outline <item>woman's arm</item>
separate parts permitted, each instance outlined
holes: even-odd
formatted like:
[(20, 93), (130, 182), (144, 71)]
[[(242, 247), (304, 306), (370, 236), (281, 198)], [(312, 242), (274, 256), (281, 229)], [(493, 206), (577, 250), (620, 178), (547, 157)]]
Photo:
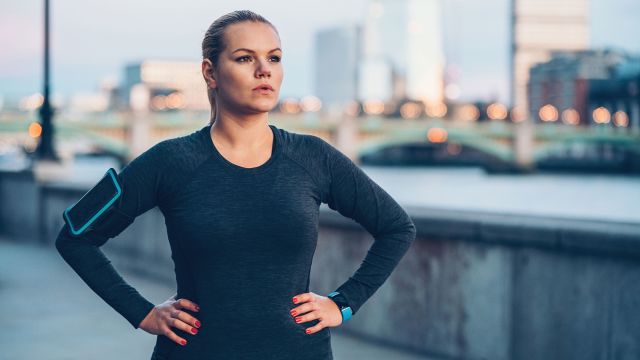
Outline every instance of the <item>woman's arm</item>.
[[(119, 275), (99, 247), (103, 245), (108, 239), (115, 236), (125, 228), (120, 228), (114, 232), (109, 221), (113, 211), (109, 211), (96, 223), (101, 223), (107, 227), (107, 231), (101, 232), (94, 229), (76, 237), (70, 233), (69, 225), (65, 223), (60, 231), (55, 243), (57, 249), (63, 258), (92, 290), (119, 313), (137, 329), (144, 318), (153, 309), (154, 305), (142, 296)], [(133, 219), (137, 216), (156, 206), (159, 199), (163, 159), (162, 143), (151, 148), (134, 160), (122, 170), (118, 177), (122, 190), (122, 195), (114, 205), (114, 209)]]
[(409, 248), (416, 235), (416, 228), (411, 219), (401, 206), (384, 190), (371, 179), (345, 155), (331, 145), (325, 142), (327, 167), (329, 174), (329, 186), (326, 190), (325, 201), (331, 209), (338, 211), (342, 215), (353, 219), (360, 224), (373, 236), (375, 240), (357, 271), (344, 283), (335, 290), (343, 294), (354, 315), (363, 304), (386, 280)]
[(57, 237), (55, 245), (58, 251), (64, 259), (91, 289), (128, 321), (136, 330), (140, 323), (153, 308), (153, 304), (143, 297), (120, 276), (112, 265), (110, 261), (98, 247), (88, 241), (88, 236), (75, 238), (71, 235), (67, 224), (65, 224)]

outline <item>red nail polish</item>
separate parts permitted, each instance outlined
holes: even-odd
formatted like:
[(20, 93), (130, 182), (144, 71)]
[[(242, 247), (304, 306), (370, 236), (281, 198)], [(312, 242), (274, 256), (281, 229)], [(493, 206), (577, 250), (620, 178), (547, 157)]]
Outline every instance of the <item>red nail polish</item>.
[(186, 345), (186, 340), (182, 340), (180, 341), (181, 345), (184, 345), (182, 346)]
[(194, 328), (192, 328), (191, 331), (193, 334), (197, 334), (198, 330)]
[(294, 304), (295, 302), (296, 304), (298, 300), (295, 296), (293, 299)]
[(312, 331), (309, 329), (307, 329), (305, 330), (306, 334), (308, 334)]
[(199, 306), (195, 306), (196, 311), (199, 311), (200, 309), (200, 307)]
[(294, 309), (293, 311), (292, 309), (291, 314), (293, 316), (297, 315), (297, 313)]
[(197, 326), (199, 328), (201, 325), (200, 321), (195, 321), (196, 328)]
[(295, 319), (296, 323), (298, 323), (302, 320), (299, 318), (297, 318)]

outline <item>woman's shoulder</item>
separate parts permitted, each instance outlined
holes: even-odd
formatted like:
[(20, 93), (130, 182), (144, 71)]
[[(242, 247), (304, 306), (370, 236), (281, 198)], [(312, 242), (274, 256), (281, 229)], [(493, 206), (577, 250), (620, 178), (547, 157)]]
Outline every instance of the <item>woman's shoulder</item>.
[(156, 151), (163, 152), (170, 152), (178, 156), (196, 156), (198, 152), (202, 152), (203, 144), (203, 132), (205, 132), (207, 127), (205, 127), (200, 129), (192, 131), (191, 133), (186, 134), (165, 139), (160, 141), (153, 146), (157, 148)]
[(334, 168), (338, 165), (349, 165), (350, 161), (347, 157), (329, 142), (318, 135), (298, 133), (282, 130), (286, 145), (285, 153), (292, 162), (304, 168), (313, 178), (317, 182), (322, 186), (326, 185), (330, 182), (330, 178)]
[(134, 159), (122, 169), (120, 176), (124, 179), (135, 179), (134, 184), (146, 184), (144, 188), (153, 189), (165, 199), (169, 198), (179, 190), (182, 185), (188, 181), (198, 168), (208, 157), (203, 138), (204, 128), (188, 134), (162, 140), (156, 143)]
[(211, 154), (207, 152), (202, 140), (204, 128), (185, 135), (178, 136), (162, 140), (153, 145), (137, 157), (130, 163), (143, 163), (147, 166), (153, 166), (159, 171), (171, 173), (184, 173), (198, 166)]
[(320, 159), (331, 153), (334, 149), (332, 145), (321, 137), (313, 134), (296, 133), (296, 132), (280, 129), (285, 144), (286, 151), (290, 156)]

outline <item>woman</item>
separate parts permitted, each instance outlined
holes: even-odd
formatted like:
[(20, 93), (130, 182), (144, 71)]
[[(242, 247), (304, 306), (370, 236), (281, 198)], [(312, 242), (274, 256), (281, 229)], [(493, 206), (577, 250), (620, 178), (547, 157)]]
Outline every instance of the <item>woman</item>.
[[(415, 226), (403, 209), (349, 159), (332, 146), (318, 137), (289, 132), (268, 124), (268, 112), (276, 106), (283, 75), (279, 34), (270, 22), (251, 11), (236, 11), (220, 17), (209, 28), (203, 41), (202, 74), (207, 85), (212, 108), (210, 124), (189, 135), (160, 142), (132, 161), (116, 178), (123, 192), (113, 207), (98, 219), (92, 230), (80, 235), (72, 235), (66, 223), (55, 244), (62, 256), (94, 291), (133, 325), (158, 336), (152, 359), (332, 359), (329, 328), (339, 326), (352, 314), (382, 285), (415, 238)], [(143, 297), (117, 274), (99, 248), (109, 238), (119, 234), (135, 217), (157, 205), (164, 215), (175, 267), (177, 291), (176, 297), (156, 306)], [(359, 269), (329, 297), (309, 292), (309, 274), (317, 240), (319, 206), (323, 202), (343, 215), (354, 219), (376, 238)]]

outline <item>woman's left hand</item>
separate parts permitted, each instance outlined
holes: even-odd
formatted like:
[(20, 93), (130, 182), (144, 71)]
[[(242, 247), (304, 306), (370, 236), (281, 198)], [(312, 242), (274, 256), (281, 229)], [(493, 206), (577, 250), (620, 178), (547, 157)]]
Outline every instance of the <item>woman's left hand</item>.
[(334, 301), (327, 297), (316, 294), (312, 292), (296, 295), (292, 300), (295, 304), (300, 305), (291, 310), (291, 314), (295, 319), (297, 323), (304, 323), (319, 318), (319, 322), (314, 326), (307, 328), (306, 333), (311, 334), (319, 331), (326, 327), (336, 327), (342, 324), (342, 315), (337, 305)]

